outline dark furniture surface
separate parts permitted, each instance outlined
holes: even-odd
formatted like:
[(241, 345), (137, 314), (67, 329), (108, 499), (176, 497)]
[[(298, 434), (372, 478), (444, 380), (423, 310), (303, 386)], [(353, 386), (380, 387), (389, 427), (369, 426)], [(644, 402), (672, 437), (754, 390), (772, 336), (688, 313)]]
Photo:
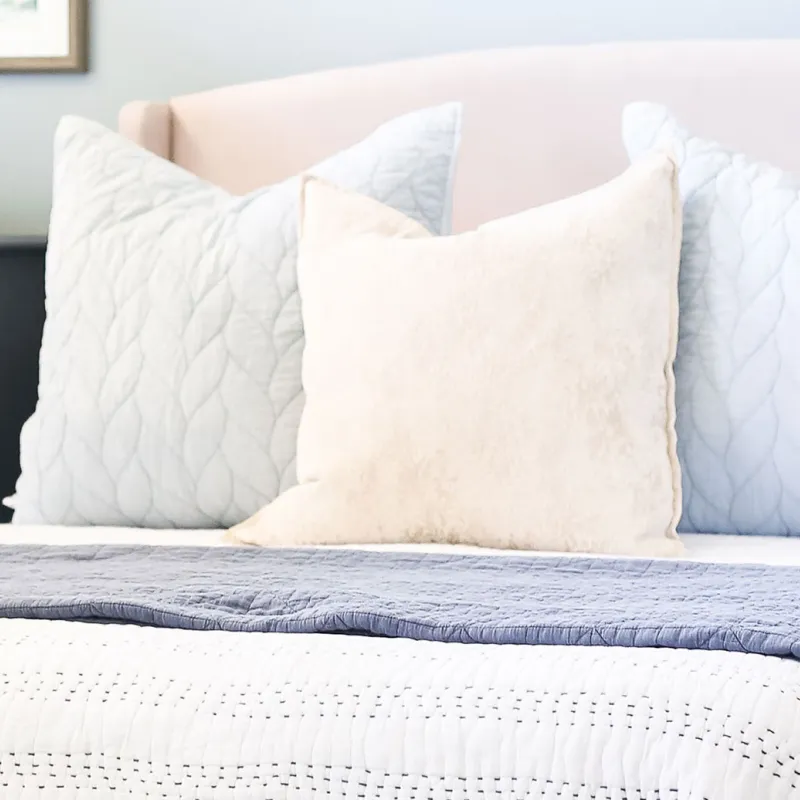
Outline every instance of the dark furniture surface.
[[(44, 318), (44, 266), (45, 240), (41, 238), (0, 238), (0, 498), (12, 495), (19, 472), (19, 434), (22, 425), (34, 410), (37, 396), (39, 352)], [(11, 510), (0, 505), (0, 523), (11, 519)]]

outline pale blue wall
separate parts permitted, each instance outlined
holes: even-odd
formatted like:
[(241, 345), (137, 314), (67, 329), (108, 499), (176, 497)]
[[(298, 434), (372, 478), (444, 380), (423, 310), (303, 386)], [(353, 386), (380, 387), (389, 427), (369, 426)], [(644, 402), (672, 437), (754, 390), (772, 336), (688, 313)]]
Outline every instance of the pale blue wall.
[(92, 72), (86, 76), (0, 76), (0, 234), (45, 232), (49, 205), (52, 132), (61, 113), (79, 113), (113, 126), (119, 106), (133, 98), (159, 99), (204, 88), (327, 67), (458, 50), (512, 45), (634, 39), (800, 37), (800, 0), (489, 0), (93, 0)]

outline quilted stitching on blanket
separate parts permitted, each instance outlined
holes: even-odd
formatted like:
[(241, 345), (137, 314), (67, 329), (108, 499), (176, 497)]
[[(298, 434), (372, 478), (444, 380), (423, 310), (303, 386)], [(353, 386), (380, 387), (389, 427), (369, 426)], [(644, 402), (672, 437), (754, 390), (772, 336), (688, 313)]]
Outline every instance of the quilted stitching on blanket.
[(683, 473), (684, 514), (678, 530), (688, 532), (800, 535), (800, 417), (797, 400), (800, 389), (800, 182), (780, 169), (752, 161), (717, 144), (688, 134), (661, 105), (635, 104), (626, 109), (624, 125), (627, 148), (634, 158), (657, 146), (674, 149), (680, 168), (680, 182), (684, 203), (684, 237), (680, 283), (680, 337), (675, 368), (678, 447)]
[(0, 628), (0, 796), (60, 800), (115, 800), (119, 798), (226, 800), (520, 800), (787, 800), (800, 792), (800, 663), (753, 655), (650, 649), (463, 645), (353, 637), (177, 631), (74, 623), (2, 620)]
[[(296, 178), (237, 199), (93, 123), (67, 117), (56, 135), (54, 202), (46, 270), (47, 316), (43, 339), (38, 404), (21, 437), (22, 474), (16, 490), (14, 523), (92, 524), (204, 528), (227, 527), (250, 516), (295, 481), (295, 440), (303, 403), (301, 384), (302, 324), (296, 280), (296, 213), (300, 187)], [(451, 104), (407, 115), (383, 126), (373, 136), (311, 170), (316, 174), (387, 203), (439, 233), (448, 226), (453, 164), (459, 136), (460, 105)]]
[(345, 633), (432, 640), (447, 643), (578, 645), (706, 649), (800, 658), (800, 586), (797, 567), (719, 564), (672, 560), (483, 557), (437, 554), (373, 552), (343, 549), (267, 549), (148, 547), (61, 547), (11, 546), (0, 548), (0, 617), (73, 621), (128, 622), (161, 627), (238, 632)]

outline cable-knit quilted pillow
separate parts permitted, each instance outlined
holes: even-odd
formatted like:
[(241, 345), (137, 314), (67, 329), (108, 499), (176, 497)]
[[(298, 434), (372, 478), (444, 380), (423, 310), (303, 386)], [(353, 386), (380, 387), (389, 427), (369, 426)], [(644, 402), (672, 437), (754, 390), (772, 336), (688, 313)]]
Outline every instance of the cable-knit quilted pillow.
[(663, 154), (635, 166), (611, 183), (582, 195), (496, 221), (459, 236), (434, 237), (415, 221), (377, 202), (312, 178), (306, 184), (298, 267), (306, 337), (303, 376), (307, 400), (298, 436), (298, 484), (229, 535), (237, 541), (278, 545), (428, 541), (492, 547), (666, 555), (682, 552), (674, 530), (680, 511), (680, 479), (675, 451), (672, 361), (677, 337), (677, 284), (681, 223), (675, 164)]
[(689, 532), (800, 535), (800, 180), (773, 166), (755, 162), (712, 141), (690, 135), (662, 106), (642, 103), (630, 105), (624, 113), (624, 140), (634, 161), (655, 148), (669, 147), (677, 156), (684, 209), (684, 236), (680, 277), (680, 333), (676, 367), (678, 453), (682, 464), (684, 507), (679, 530)]
[[(14, 523), (104, 524), (155, 527), (221, 527), (240, 522), (295, 482), (296, 433), (303, 404), (301, 389), (302, 322), (296, 284), (296, 220), (299, 185), (297, 178), (236, 198), (92, 122), (67, 117), (56, 135), (54, 201), (46, 267), (47, 318), (42, 343), (38, 405), (21, 436), (21, 476), (14, 501)], [(459, 139), (460, 105), (450, 104), (390, 121), (364, 141), (317, 166), (312, 172), (389, 204), (437, 234), (447, 229), (454, 160)]]

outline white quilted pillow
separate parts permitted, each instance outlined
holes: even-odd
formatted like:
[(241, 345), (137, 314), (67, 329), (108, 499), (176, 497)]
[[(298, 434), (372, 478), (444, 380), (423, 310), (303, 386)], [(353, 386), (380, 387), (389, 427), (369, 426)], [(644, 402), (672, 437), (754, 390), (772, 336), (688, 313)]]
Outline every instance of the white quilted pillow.
[[(302, 324), (296, 282), (296, 217), (299, 186), (297, 178), (236, 198), (94, 123), (66, 117), (56, 134), (54, 197), (46, 270), (47, 318), (43, 337), (38, 405), (21, 436), (21, 473), (15, 499), (14, 523), (96, 524), (159, 527), (221, 527), (240, 522), (295, 482), (296, 434), (303, 403), (301, 388)], [(454, 160), (459, 140), (460, 105), (450, 104), (390, 121), (363, 142), (315, 167), (313, 173), (387, 203), (438, 234), (447, 228)]]
[(682, 551), (674, 530), (680, 510), (680, 479), (675, 451), (672, 363), (677, 335), (677, 283), (681, 222), (675, 164), (665, 155), (635, 166), (615, 181), (586, 194), (496, 221), (463, 235), (435, 238), (418, 223), (377, 202), (313, 179), (306, 184), (299, 263), (300, 288), (307, 339), (303, 377), (307, 398), (298, 440), (298, 484), (230, 534), (239, 542), (278, 545), (427, 541), (532, 549), (673, 555)]
[(680, 335), (675, 368), (678, 446), (683, 475), (684, 509), (679, 529), (688, 532), (800, 535), (800, 180), (774, 166), (758, 162), (685, 130), (663, 106), (639, 102), (626, 108), (623, 126), (626, 146), (633, 160), (647, 156), (652, 150), (668, 147), (677, 155), (685, 221), (680, 280)]

